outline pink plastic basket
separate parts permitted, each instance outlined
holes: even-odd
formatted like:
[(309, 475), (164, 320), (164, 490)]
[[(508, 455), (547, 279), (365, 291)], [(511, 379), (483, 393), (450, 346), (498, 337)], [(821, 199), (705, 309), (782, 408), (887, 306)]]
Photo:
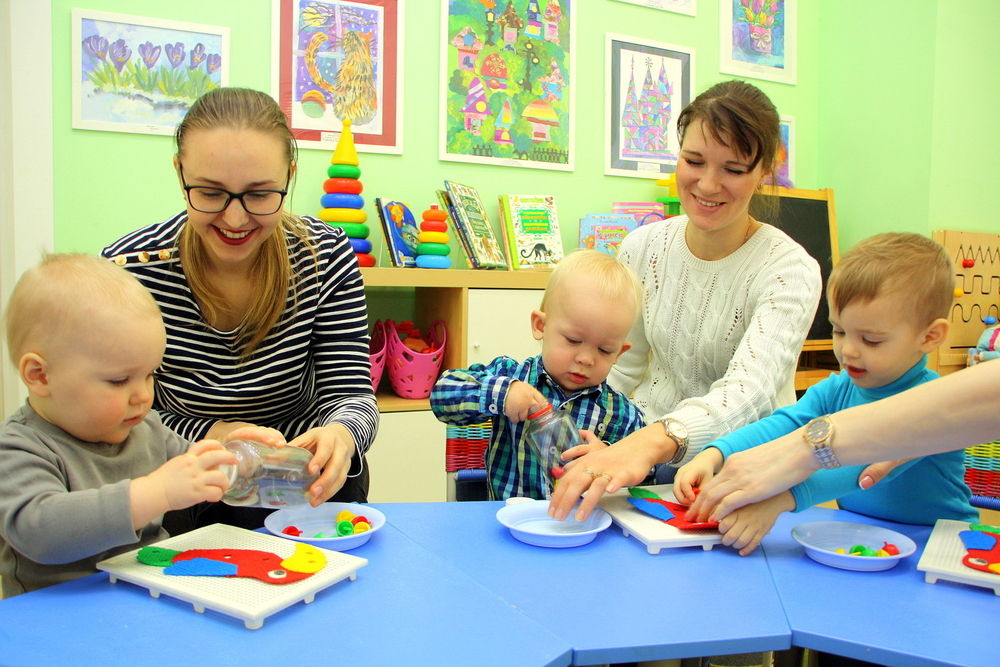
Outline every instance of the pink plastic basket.
[(371, 376), (373, 391), (377, 391), (384, 370), (388, 347), (387, 343), (388, 339), (385, 330), (385, 325), (382, 320), (378, 320), (374, 323), (370, 341), (371, 367)]
[(445, 324), (439, 320), (435, 321), (423, 339), (437, 348), (431, 353), (417, 353), (405, 346), (396, 331), (394, 322), (388, 320), (385, 324), (388, 343), (386, 362), (388, 373), (393, 391), (400, 397), (408, 399), (419, 399), (428, 397), (435, 382), (439, 376), (446, 340)]

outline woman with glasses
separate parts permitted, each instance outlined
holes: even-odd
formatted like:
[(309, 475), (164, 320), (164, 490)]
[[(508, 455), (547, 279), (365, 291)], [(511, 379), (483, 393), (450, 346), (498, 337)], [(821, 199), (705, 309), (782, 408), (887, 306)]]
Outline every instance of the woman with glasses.
[[(282, 208), (296, 165), (296, 145), (282, 110), (269, 95), (245, 88), (218, 88), (198, 98), (176, 130), (177, 151), (174, 162), (187, 210), (169, 219), (133, 232), (104, 249), (103, 255), (130, 270), (150, 290), (162, 310), (168, 336), (167, 350), (159, 370), (154, 404), (165, 424), (189, 440), (247, 438), (302, 447), (314, 452), (312, 466), (323, 473), (312, 489), (314, 506), (328, 499), (366, 502), (369, 476), (364, 457), (376, 433), (379, 415), (371, 384), (366, 306), (361, 275), (349, 241), (341, 231), (315, 219), (294, 216)], [(171, 534), (217, 521), (256, 529), (270, 510), (214, 504), (195, 508), (189, 515), (167, 517)]]

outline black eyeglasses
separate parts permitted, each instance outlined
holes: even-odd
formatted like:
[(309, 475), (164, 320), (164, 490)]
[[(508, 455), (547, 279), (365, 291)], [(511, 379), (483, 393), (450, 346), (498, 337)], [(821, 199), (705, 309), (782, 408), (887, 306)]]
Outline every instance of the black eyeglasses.
[(179, 171), (188, 202), (194, 210), (207, 213), (216, 213), (224, 211), (233, 199), (237, 199), (248, 213), (255, 215), (270, 215), (280, 211), (288, 189), (275, 190), (271, 189), (258, 189), (237, 193), (218, 188), (188, 185), (184, 182), (183, 167), (179, 164)]

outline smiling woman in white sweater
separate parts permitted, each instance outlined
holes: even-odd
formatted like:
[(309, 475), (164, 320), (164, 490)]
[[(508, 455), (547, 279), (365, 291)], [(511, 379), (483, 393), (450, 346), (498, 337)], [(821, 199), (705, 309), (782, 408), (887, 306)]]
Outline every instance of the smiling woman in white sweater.
[(646, 416), (647, 425), (610, 447), (595, 438), (567, 452), (565, 458), (583, 456), (569, 465), (550, 502), (550, 514), (562, 520), (582, 494), (589, 490), (575, 516), (583, 520), (604, 493), (641, 482), (656, 464), (682, 465), (711, 441), (770, 414), (777, 408), (795, 401), (791, 383), (800, 350), (815, 314), (822, 288), (818, 263), (797, 243), (781, 231), (750, 216), (749, 205), (771, 174), (780, 139), (777, 110), (759, 89), (741, 81), (728, 81), (711, 87), (685, 108), (678, 120), (681, 149), (676, 175), (679, 195), (685, 214), (639, 228), (624, 240), (619, 258), (636, 272), (644, 287), (643, 311), (629, 335), (632, 348), (622, 356), (607, 380), (614, 388), (632, 396)]

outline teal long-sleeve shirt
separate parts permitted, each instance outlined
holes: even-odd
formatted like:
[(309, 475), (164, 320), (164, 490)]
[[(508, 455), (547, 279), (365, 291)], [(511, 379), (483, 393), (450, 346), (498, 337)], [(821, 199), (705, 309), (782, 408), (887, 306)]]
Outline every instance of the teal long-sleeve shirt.
[[(964, 480), (964, 458), (962, 450), (913, 459), (899, 466), (871, 489), (863, 491), (856, 484), (865, 465), (818, 471), (791, 490), (796, 502), (796, 511), (801, 511), (818, 503), (836, 499), (841, 508), (877, 518), (901, 523), (931, 525), (938, 519), (978, 521), (979, 513), (970, 503), (971, 492)], [(855, 386), (846, 373), (835, 374), (811, 387), (796, 404), (777, 410), (770, 416), (740, 429), (707, 445), (718, 448), (726, 459), (733, 453), (763, 444), (794, 431), (814, 418), (891, 396), (938, 377), (937, 372), (927, 369), (925, 358), (894, 382), (876, 389), (865, 389)]]

